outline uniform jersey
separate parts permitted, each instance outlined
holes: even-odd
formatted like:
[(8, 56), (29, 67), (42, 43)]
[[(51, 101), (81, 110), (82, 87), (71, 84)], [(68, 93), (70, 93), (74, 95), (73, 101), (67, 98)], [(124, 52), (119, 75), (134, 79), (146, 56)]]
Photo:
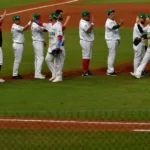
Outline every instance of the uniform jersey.
[(43, 42), (44, 40), (44, 31), (43, 33), (44, 28), (38, 25), (34, 22), (33, 22), (31, 26), (32, 38), (33, 41), (38, 41)]
[(79, 32), (80, 40), (90, 41), (88, 42), (93, 41), (94, 41), (94, 35), (93, 30), (89, 33), (87, 33), (87, 30), (91, 27), (91, 23), (88, 21), (81, 19), (79, 25)]
[(106, 21), (105, 26), (105, 40), (120, 40), (120, 38), (119, 29), (112, 29), (116, 24), (117, 26), (117, 24), (115, 20), (112, 20), (108, 18)]
[(144, 27), (143, 31), (144, 29), (144, 32), (148, 32), (146, 33), (150, 34), (150, 25), (146, 25), (148, 26)]
[[(140, 38), (142, 35), (143, 34), (139, 31), (138, 24), (136, 22), (133, 29), (133, 42), (135, 38), (138, 37)], [(141, 24), (139, 24), (143, 30), (144, 30), (144, 26)], [(145, 42), (145, 40), (142, 40), (142, 42)]]
[[(64, 44), (65, 38), (64, 31), (62, 29), (63, 34), (62, 35), (62, 41)], [(62, 22), (58, 21), (57, 21), (61, 26), (63, 28)]]
[(47, 25), (47, 23), (43, 23), (44, 30), (45, 29), (48, 31), (49, 35), (49, 39), (50, 41), (49, 46), (54, 47), (58, 46), (57, 45), (58, 40), (58, 36), (61, 35), (62, 36), (63, 35), (62, 30), (62, 25), (61, 27), (60, 23), (56, 22), (56, 23), (52, 25), (52, 23), (48, 23)]
[(16, 24), (13, 24), (11, 29), (12, 37), (13, 42), (21, 44), (25, 43), (24, 42), (24, 30), (23, 32), (24, 27), (21, 26)]

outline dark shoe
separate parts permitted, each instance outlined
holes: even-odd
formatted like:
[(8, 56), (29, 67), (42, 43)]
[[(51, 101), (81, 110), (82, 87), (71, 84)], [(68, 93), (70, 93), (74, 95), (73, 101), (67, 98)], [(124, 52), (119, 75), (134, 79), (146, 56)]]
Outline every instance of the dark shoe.
[(81, 75), (84, 76), (93, 76), (91, 72), (89, 71), (85, 72)]
[(117, 73), (113, 72), (114, 73), (107, 73), (109, 72), (105, 73), (109, 76), (117, 76)]
[(143, 71), (142, 74), (142, 76), (147, 76), (148, 74), (148, 72), (147, 71)]
[(92, 71), (88, 71), (88, 73), (91, 77), (92, 76), (94, 75), (90, 72)]
[(22, 79), (24, 78), (20, 75), (16, 76), (12, 76), (12, 79)]

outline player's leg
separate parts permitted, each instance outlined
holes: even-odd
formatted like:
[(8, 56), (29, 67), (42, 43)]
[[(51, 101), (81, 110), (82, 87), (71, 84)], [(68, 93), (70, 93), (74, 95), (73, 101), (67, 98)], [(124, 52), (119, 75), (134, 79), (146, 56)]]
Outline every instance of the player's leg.
[(41, 79), (45, 79), (44, 75), (43, 77), (41, 73), (41, 72), (44, 59), (44, 43), (42, 42), (38, 42), (34, 41), (33, 43), (35, 56), (35, 78)]
[[(0, 47), (0, 71), (1, 71), (3, 63), (3, 58), (2, 47)], [(6, 81), (0, 78), (0, 83), (2, 83)]]
[(58, 82), (62, 81), (62, 55), (61, 57), (62, 53), (61, 52), (61, 55), (57, 58), (55, 58), (55, 64), (56, 78), (51, 82)]
[(107, 63), (108, 67), (107, 72), (106, 74), (112, 76), (117, 76), (117, 75), (114, 71), (114, 63), (116, 55), (117, 48), (119, 43), (119, 41), (105, 41), (107, 42), (108, 52), (108, 58)]
[(92, 76), (92, 74), (89, 70), (90, 61), (92, 57), (92, 42), (88, 42), (86, 41), (80, 40), (80, 45), (82, 49), (82, 60), (83, 72), (84, 72), (82, 76)]
[(24, 46), (25, 45), (21, 44), (14, 43), (13, 46), (14, 54), (14, 58), (13, 73), (13, 77), (11, 78), (16, 79), (22, 79), (22, 75), (21, 77), (18, 73), (19, 66), (21, 62), (22, 58), (22, 57)]
[(51, 81), (55, 79), (56, 77), (56, 72), (55, 67), (53, 61), (54, 58), (53, 57), (48, 51), (45, 59), (45, 60), (48, 66), (48, 67), (52, 74), (52, 76), (49, 80)]
[(141, 42), (138, 46), (134, 46), (134, 73), (135, 73), (141, 62), (143, 58), (144, 52), (142, 51), (146, 51), (143, 49), (145, 49), (143, 44)]
[[(1, 71), (3, 63), (3, 59), (2, 46), (2, 31), (0, 29), (0, 71)], [(6, 81), (2, 79), (1, 80), (0, 78), (0, 83), (2, 83)]]
[(143, 59), (139, 66), (134, 74), (136, 76), (134, 77), (140, 78), (142, 74), (142, 73), (144, 70), (146, 66), (150, 59), (150, 48), (147, 48), (147, 50)]

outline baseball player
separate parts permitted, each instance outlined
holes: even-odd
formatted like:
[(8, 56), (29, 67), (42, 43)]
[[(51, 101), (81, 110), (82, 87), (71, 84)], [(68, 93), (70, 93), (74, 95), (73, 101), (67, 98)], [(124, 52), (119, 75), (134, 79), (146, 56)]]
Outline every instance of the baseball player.
[[(52, 53), (54, 49), (59, 51), (61, 47), (62, 43), (62, 37), (63, 33), (62, 32), (62, 28), (61, 24), (57, 21), (58, 19), (58, 14), (54, 12), (52, 12), (49, 19), (50, 23), (44, 23), (35, 21), (38, 25), (42, 26), (48, 31), (49, 35), (49, 46), (47, 54), (45, 59), (48, 66), (48, 67), (52, 73), (52, 77), (48, 80), (54, 82), (61, 82), (62, 80), (62, 67), (60, 57), (54, 57)], [(54, 61), (55, 61), (57, 65), (54, 65)]]
[[(39, 79), (45, 79), (45, 76), (41, 74), (42, 66), (44, 59), (44, 47), (46, 44), (44, 41), (44, 29), (45, 28), (41, 27), (34, 22), (33, 22), (31, 26), (32, 37), (33, 43), (34, 52), (35, 58), (34, 64), (35, 68), (35, 74), (34, 78)], [(37, 13), (33, 15), (34, 19), (35, 20), (40, 21), (41, 19), (41, 18), (40, 14), (37, 14)]]
[[(2, 25), (6, 15), (6, 10), (5, 10), (3, 15), (1, 16), (0, 17), (0, 71), (1, 71), (3, 63), (3, 59), (2, 46), (2, 41), (3, 43), (2, 36)], [(6, 81), (2, 79), (1, 80), (0, 78), (0, 83), (2, 83)]]
[(14, 79), (22, 79), (24, 78), (20, 75), (18, 73), (19, 66), (22, 59), (22, 56), (24, 48), (24, 31), (25, 31), (29, 28), (32, 23), (32, 21), (28, 21), (30, 22), (24, 27), (20, 26), (20, 16), (18, 15), (14, 15), (12, 19), (13, 19), (13, 24), (11, 29), (12, 37), (13, 44), (14, 56), (13, 74), (12, 77)]
[[(141, 30), (143, 29), (139, 29), (143, 32), (147, 32), (146, 33), (145, 35), (143, 34), (141, 38), (141, 42), (142, 40), (145, 41), (145, 39), (148, 39), (148, 47), (142, 60), (140, 64), (134, 73), (131, 73), (131, 75), (137, 78), (141, 78), (143, 75), (144, 70), (146, 66), (150, 59), (150, 14), (148, 14), (147, 19), (148, 24), (149, 23), (143, 30), (143, 31)], [(139, 21), (140, 21), (139, 17), (138, 20)], [(138, 22), (137, 23), (138, 25)]]
[(93, 16), (91, 20), (91, 14), (88, 10), (84, 10), (82, 13), (82, 17), (79, 24), (79, 33), (80, 41), (80, 45), (82, 49), (82, 60), (83, 72), (82, 76), (91, 76), (93, 75), (89, 69), (90, 59), (91, 61), (92, 55), (92, 49), (94, 38), (93, 27), (94, 29), (94, 21)]
[[(140, 64), (145, 54), (145, 45), (146, 47), (145, 42), (145, 40), (142, 40), (136, 47), (133, 43), (134, 55), (134, 66), (133, 64), (134, 68), (133, 73), (131, 71), (131, 75), (136, 72), (136, 71)], [(146, 15), (142, 13), (138, 15), (138, 17), (140, 20), (140, 22), (138, 23), (136, 22), (134, 26), (133, 33), (133, 42), (135, 38), (138, 37), (140, 38), (142, 36), (144, 28), (144, 24), (146, 23)]]
[[(61, 70), (63, 70), (65, 58), (66, 56), (65, 49), (64, 44), (65, 46), (65, 39), (64, 32), (71, 17), (69, 16), (68, 15), (63, 25), (63, 21), (64, 19), (63, 14), (63, 10), (57, 10), (54, 12), (58, 14), (58, 21), (62, 27), (63, 35), (61, 48), (62, 50), (62, 54), (61, 52), (60, 58), (61, 64), (60, 62), (61, 66)], [(56, 64), (55, 63), (54, 61), (54, 64), (55, 65), (58, 65)]]
[(105, 24), (105, 39), (107, 44), (108, 50), (108, 58), (107, 62), (108, 68), (106, 74), (109, 76), (117, 76), (117, 74), (114, 70), (114, 63), (116, 55), (116, 53), (118, 46), (120, 42), (120, 38), (119, 29), (123, 24), (123, 20), (122, 18), (118, 24), (117, 24), (115, 20), (115, 10), (109, 9), (107, 12), (108, 17)]

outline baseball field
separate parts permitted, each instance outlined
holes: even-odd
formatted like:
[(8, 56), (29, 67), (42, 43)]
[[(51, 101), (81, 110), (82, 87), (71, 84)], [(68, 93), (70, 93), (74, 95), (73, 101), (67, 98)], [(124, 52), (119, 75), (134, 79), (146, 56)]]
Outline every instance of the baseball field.
[[(3, 26), (3, 43), (4, 63), (0, 77), (2, 77), (7, 81), (0, 85), (0, 149), (25, 150), (25, 149), (48, 150), (110, 150), (110, 149), (117, 150), (129, 149), (134, 150), (149, 150), (150, 146), (149, 142), (150, 138), (150, 85), (149, 87), (150, 76), (139, 79), (133, 78), (130, 74), (133, 68), (133, 59), (132, 36), (134, 22), (138, 13), (150, 13), (149, 6), (149, 0), (80, 0), (76, 1), (70, 0), (12, 0), (0, 0), (0, 15), (7, 8), (7, 16)], [(64, 70), (64, 81), (60, 83), (54, 83), (47, 81), (51, 75), (45, 62), (43, 66), (43, 74), (47, 75), (47, 79), (43, 80), (34, 80), (34, 54), (33, 50), (30, 30), (25, 32), (25, 48), (22, 61), (19, 72), (25, 79), (16, 81), (11, 79), (13, 62), (14, 56), (13, 55), (11, 34), (12, 16), (18, 13), (21, 17), (21, 24), (26, 25), (34, 12), (41, 13), (43, 22), (48, 22), (49, 13), (57, 9), (63, 9), (65, 16), (70, 15), (71, 19), (65, 34), (66, 39), (65, 43), (66, 51), (66, 58)], [(95, 17), (95, 26), (94, 28), (95, 38), (93, 50), (93, 55), (90, 68), (94, 75), (93, 77), (82, 77), (81, 54), (81, 49), (79, 43), (78, 23), (81, 17), (81, 12), (86, 9), (90, 10)], [(107, 58), (108, 52), (104, 38), (104, 25), (107, 17), (106, 12), (109, 8), (116, 9), (116, 21), (123, 17), (125, 22), (122, 28), (120, 28), (121, 42), (117, 52), (115, 67), (116, 71), (119, 75), (115, 77), (106, 76)], [(48, 46), (48, 35), (45, 33), (45, 40)], [(150, 71), (150, 63), (145, 70)], [(46, 53), (48, 47), (45, 47), (45, 55)]]

